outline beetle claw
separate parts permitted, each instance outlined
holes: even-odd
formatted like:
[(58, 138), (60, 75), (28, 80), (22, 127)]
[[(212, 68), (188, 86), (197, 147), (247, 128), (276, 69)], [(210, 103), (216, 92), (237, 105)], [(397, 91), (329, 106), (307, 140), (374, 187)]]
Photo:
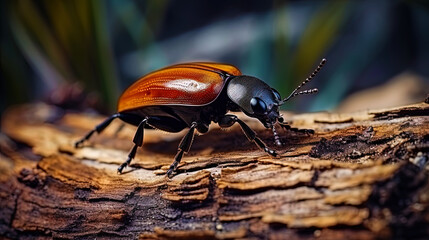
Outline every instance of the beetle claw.
[(83, 139), (80, 140), (75, 142), (74, 144), (75, 148), (81, 148), (82, 147), (85, 140)]
[(264, 148), (264, 151), (268, 153), (270, 155), (274, 157), (278, 156), (277, 155), (276, 151), (268, 148), (266, 148), (268, 147)]
[(166, 174), (169, 179), (170, 179), (174, 176), (173, 172), (173, 169), (169, 169)]
[(122, 163), (120, 166), (119, 166), (117, 170), (118, 174), (122, 174), (123, 169), (128, 165), (127, 162)]

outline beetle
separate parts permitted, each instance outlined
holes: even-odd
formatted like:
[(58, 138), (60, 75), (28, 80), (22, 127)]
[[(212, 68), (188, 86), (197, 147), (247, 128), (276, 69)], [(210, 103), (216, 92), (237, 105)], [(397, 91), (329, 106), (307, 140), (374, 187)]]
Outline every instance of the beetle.
[(117, 112), (98, 125), (81, 139), (75, 143), (75, 147), (79, 147), (96, 132), (101, 133), (114, 119), (118, 118), (127, 123), (137, 126), (137, 130), (133, 139), (134, 145), (131, 150), (126, 161), (119, 166), (118, 173), (122, 173), (123, 169), (128, 166), (136, 154), (137, 148), (143, 146), (144, 128), (163, 130), (167, 132), (178, 132), (186, 128), (190, 128), (179, 144), (177, 153), (173, 162), (167, 172), (167, 176), (171, 178), (184, 154), (189, 151), (193, 141), (195, 128), (199, 133), (206, 133), (209, 129), (209, 125), (213, 122), (223, 128), (227, 128), (238, 122), (248, 140), (253, 142), (271, 156), (277, 156), (276, 152), (268, 147), (247, 124), (234, 115), (227, 112), (244, 112), (247, 116), (258, 119), (265, 127), (271, 129), (273, 133), (275, 144), (281, 146), (281, 142), (275, 127), (277, 124), (284, 128), (307, 133), (314, 133), (313, 130), (291, 128), (284, 120), (279, 113), (279, 107), (287, 101), (298, 95), (318, 92), (317, 88), (300, 91), (301, 87), (308, 83), (319, 71), (327, 61), (323, 59), (313, 73), (294, 90), (288, 97), (281, 99), (279, 92), (261, 80), (255, 77), (243, 75), (239, 69), (232, 65), (219, 63), (205, 62), (196, 62), (176, 64), (150, 73), (142, 77), (126, 89), (119, 98)]

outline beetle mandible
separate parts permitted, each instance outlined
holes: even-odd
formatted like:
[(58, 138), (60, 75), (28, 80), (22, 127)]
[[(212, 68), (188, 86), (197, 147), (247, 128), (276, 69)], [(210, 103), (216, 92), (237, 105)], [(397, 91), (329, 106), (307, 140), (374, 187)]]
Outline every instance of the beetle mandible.
[(134, 144), (126, 161), (119, 166), (118, 170), (120, 174), (124, 168), (129, 165), (136, 154), (137, 148), (143, 146), (144, 128), (154, 128), (169, 132), (178, 132), (186, 128), (190, 128), (179, 144), (177, 153), (167, 173), (167, 177), (171, 178), (184, 154), (189, 151), (193, 140), (195, 128), (199, 133), (206, 133), (212, 121), (223, 128), (230, 127), (235, 123), (239, 124), (248, 140), (253, 142), (271, 156), (277, 156), (276, 152), (268, 147), (247, 124), (234, 115), (226, 113), (242, 111), (248, 116), (258, 119), (265, 127), (272, 130), (276, 146), (280, 146), (281, 142), (275, 127), (276, 124), (284, 128), (312, 134), (313, 130), (291, 128), (284, 120), (279, 113), (279, 107), (287, 101), (298, 95), (316, 93), (317, 88), (298, 91), (313, 78), (327, 61), (323, 59), (311, 75), (304, 81), (287, 97), (282, 100), (279, 92), (261, 80), (252, 76), (242, 75), (239, 69), (232, 65), (217, 63), (201, 62), (185, 63), (174, 65), (149, 73), (138, 80), (125, 90), (119, 98), (117, 112), (98, 125), (80, 140), (75, 143), (75, 147), (79, 147), (96, 132), (101, 133), (114, 119), (118, 118), (127, 123), (138, 126), (133, 140)]

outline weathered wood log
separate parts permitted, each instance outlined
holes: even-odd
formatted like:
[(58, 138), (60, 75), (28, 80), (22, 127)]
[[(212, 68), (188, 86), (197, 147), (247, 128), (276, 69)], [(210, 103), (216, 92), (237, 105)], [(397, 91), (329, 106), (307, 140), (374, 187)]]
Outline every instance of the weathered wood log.
[(416, 238), (429, 238), (429, 189), (428, 172), (429, 144), (429, 104), (422, 103), (393, 109), (345, 114), (319, 113), (295, 115), (284, 112), (284, 117), (294, 127), (315, 129), (315, 134), (311, 135), (281, 130), (281, 140), (286, 144), (280, 148), (274, 146), (272, 133), (253, 120), (244, 118), (272, 148), (276, 148), (280, 156), (272, 159), (248, 141), (237, 126), (225, 131), (215, 127), (207, 134), (196, 137), (190, 153), (186, 155), (179, 166), (177, 175), (170, 179), (166, 178), (165, 173), (171, 163), (181, 136), (180, 134), (167, 134), (154, 130), (145, 131), (144, 145), (124, 174), (118, 175), (116, 169), (125, 159), (131, 146), (135, 127), (127, 126), (118, 132), (121, 123), (117, 120), (103, 134), (93, 137), (83, 148), (75, 149), (73, 143), (104, 118), (100, 116), (91, 116), (81, 113), (65, 113), (52, 106), (37, 104), (15, 107), (5, 114), (2, 123), (3, 135), (0, 142), (0, 235), (9, 238), (78, 238), (225, 239), (248, 238), (308, 239), (317, 238), (362, 239), (411, 237)]

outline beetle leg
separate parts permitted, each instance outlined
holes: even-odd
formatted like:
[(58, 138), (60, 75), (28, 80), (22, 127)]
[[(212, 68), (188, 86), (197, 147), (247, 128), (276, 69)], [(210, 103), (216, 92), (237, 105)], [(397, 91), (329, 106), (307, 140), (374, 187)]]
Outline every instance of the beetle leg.
[(312, 129), (303, 129), (293, 128), (289, 125), (285, 123), (279, 123), (279, 124), (283, 129), (288, 130), (295, 132), (307, 134), (314, 134), (314, 130)]
[(118, 173), (122, 173), (122, 171), (125, 167), (129, 165), (132, 160), (135, 156), (136, 155), (137, 147), (141, 147), (143, 144), (144, 130), (144, 126), (145, 126), (148, 119), (149, 118), (146, 118), (142, 120), (138, 126), (133, 141), (135, 145), (133, 147), (130, 152), (126, 161), (122, 163), (118, 169)]
[(83, 143), (84, 142), (88, 140), (95, 132), (100, 133), (116, 118), (117, 118), (121, 115), (119, 113), (115, 113), (117, 114), (114, 114), (98, 125), (92, 130), (85, 135), (82, 139), (74, 143), (76, 148), (80, 147)]
[(174, 161), (170, 166), (169, 170), (167, 171), (167, 175), (169, 178), (173, 177), (173, 172), (175, 171), (183, 156), (183, 154), (189, 152), (191, 146), (193, 141), (194, 135), (194, 131), (198, 124), (195, 122), (193, 122), (188, 132), (182, 139), (178, 147), (178, 151), (175, 157)]
[(232, 126), (235, 122), (239, 123), (239, 124), (247, 138), (251, 141), (255, 143), (258, 147), (262, 149), (270, 155), (275, 157), (278, 154), (273, 150), (268, 148), (266, 145), (257, 135), (250, 127), (236, 116), (234, 115), (225, 115), (221, 120), (220, 118), (219, 125), (222, 127), (229, 126), (227, 125)]

